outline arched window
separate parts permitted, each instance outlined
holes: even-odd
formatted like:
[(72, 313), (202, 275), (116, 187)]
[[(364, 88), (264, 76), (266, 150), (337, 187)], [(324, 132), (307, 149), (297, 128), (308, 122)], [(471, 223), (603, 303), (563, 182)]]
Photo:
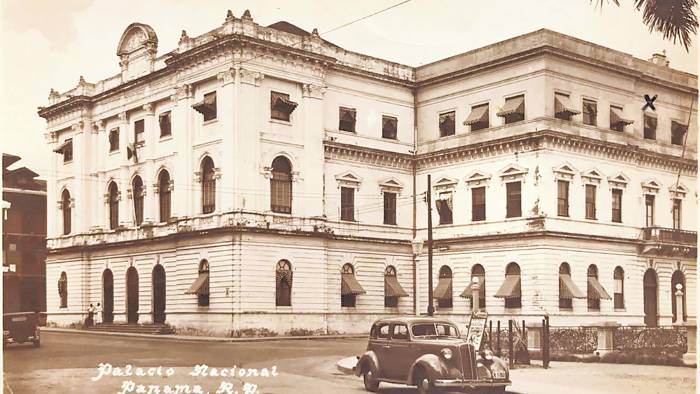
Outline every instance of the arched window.
[(197, 292), (198, 298), (198, 306), (209, 306), (209, 296), (210, 292), (209, 285), (209, 264), (207, 260), (203, 259), (200, 263), (199, 268), (199, 277), (204, 278), (204, 279), (202, 284)]
[(166, 222), (170, 220), (171, 214), (171, 200), (170, 181), (170, 177), (168, 171), (162, 170), (159, 175), (158, 180), (159, 202), (159, 222)]
[(433, 297), (438, 300), (438, 308), (453, 308), (453, 299), (452, 295), (453, 291), (452, 282), (452, 271), (449, 266), (443, 265), (439, 271), (439, 279), (438, 284), (433, 293)]
[(614, 281), (615, 285), (614, 292), (614, 309), (625, 309), (624, 300), (624, 270), (619, 266), (614, 269)]
[(118, 227), (119, 221), (119, 193), (117, 185), (113, 180), (109, 185), (108, 190), (109, 217), (110, 229), (114, 230)]
[(272, 161), (272, 177), (270, 181), (271, 199), (271, 209), (273, 212), (284, 213), (291, 213), (292, 201), (292, 182), (291, 165), (285, 157), (279, 156)]
[(683, 294), (681, 300), (682, 318), (684, 322), (687, 321), (686, 293), (685, 277), (682, 271), (678, 270), (673, 272), (671, 280), (671, 288), (672, 310), (673, 317), (672, 320), (674, 323), (678, 321), (677, 308), (677, 298), (676, 293), (679, 289), (678, 290), (678, 285), (680, 285), (680, 290)]
[(70, 193), (66, 188), (62, 193), (61, 202), (62, 215), (63, 223), (63, 234), (66, 235), (70, 234), (71, 230), (71, 208)]
[(587, 289), (588, 311), (600, 311), (600, 299), (612, 299), (603, 287), (598, 280), (598, 272), (597, 267), (592, 263), (588, 268), (587, 275), (587, 280), (588, 284)]
[(479, 303), (478, 308), (482, 310), (486, 308), (486, 301), (485, 278), (485, 271), (483, 266), (479, 264), (475, 264), (472, 268), (471, 272), (472, 282), (474, 278), (478, 279), (479, 283)]
[(139, 226), (143, 223), (144, 205), (144, 191), (142, 179), (138, 176), (135, 176), (132, 182), (132, 193), (134, 208), (134, 220), (136, 225)]
[(281, 260), (277, 263), (276, 270), (276, 306), (291, 306), (292, 275), (293, 275), (290, 263), (286, 260)]
[(356, 297), (359, 293), (364, 295), (365, 291), (355, 277), (354, 267), (349, 262), (343, 265), (341, 272), (341, 307), (355, 307), (356, 303)]
[(390, 265), (385, 268), (384, 277), (384, 291), (385, 289), (384, 305), (385, 307), (394, 308), (398, 307), (398, 298), (408, 296), (408, 294), (403, 288), (398, 281), (396, 268)]
[(575, 298), (586, 298), (586, 296), (574, 283), (571, 277), (570, 266), (565, 262), (560, 265), (559, 272), (559, 308), (565, 310), (573, 310), (572, 299)]
[(67, 308), (67, 276), (66, 272), (61, 272), (60, 277), (58, 283), (58, 291), (60, 299), (60, 308)]
[(505, 280), (499, 292), (505, 300), (504, 304), (505, 308), (522, 308), (521, 297), (521, 274), (519, 265), (513, 262), (507, 265), (506, 270)]
[(216, 184), (214, 163), (212, 159), (207, 156), (202, 160), (201, 167), (202, 191), (202, 213), (206, 214), (214, 212), (215, 208)]

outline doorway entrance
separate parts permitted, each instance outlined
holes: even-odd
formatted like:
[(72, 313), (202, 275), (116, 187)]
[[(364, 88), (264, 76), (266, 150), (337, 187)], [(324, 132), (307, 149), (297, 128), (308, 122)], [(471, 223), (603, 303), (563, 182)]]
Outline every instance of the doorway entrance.
[(139, 280), (137, 271), (133, 266), (128, 268), (126, 281), (127, 293), (127, 322), (130, 324), (134, 324), (138, 323), (139, 295)]
[(650, 268), (645, 272), (643, 280), (644, 289), (643, 294), (644, 303), (645, 325), (649, 327), (656, 327), (658, 324), (658, 281), (656, 273), (653, 269)]
[(114, 295), (114, 284), (112, 271), (108, 269), (105, 269), (102, 276), (103, 287), (102, 302), (103, 306), (102, 311), (102, 322), (109, 324), (113, 323)]
[(166, 280), (164, 268), (161, 264), (157, 264), (153, 269), (152, 274), (153, 309), (153, 324), (165, 324), (166, 293)]

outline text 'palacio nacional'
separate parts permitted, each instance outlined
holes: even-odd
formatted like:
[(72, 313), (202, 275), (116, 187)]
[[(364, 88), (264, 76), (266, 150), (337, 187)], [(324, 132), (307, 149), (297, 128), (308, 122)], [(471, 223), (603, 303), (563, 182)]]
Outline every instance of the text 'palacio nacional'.
[[(75, 88), (63, 93), (51, 90), (48, 105), (38, 112), (47, 121), (48, 199), (47, 320), (62, 326), (81, 321), (89, 304), (103, 303), (104, 322), (167, 323), (179, 329), (217, 335), (250, 330), (364, 333), (379, 316), (425, 313), (428, 302), (428, 252), (419, 241), (427, 238), (427, 174), (430, 178), (434, 245), (433, 280), (436, 313), (463, 323), (471, 311), (471, 280), (480, 284), (479, 304), (496, 318), (536, 321), (549, 314), (552, 326), (613, 321), (630, 325), (666, 325), (696, 317), (697, 118), (697, 76), (672, 69), (664, 54), (654, 54), (649, 61), (548, 30), (539, 30), (416, 68), (345, 50), (285, 21), (261, 27), (247, 11), (239, 18), (229, 12), (221, 26), (194, 38), (183, 31), (178, 47), (159, 55), (157, 34), (150, 26), (136, 22), (126, 28), (117, 47), (119, 73), (95, 83), (81, 79)], [(655, 109), (643, 108), (644, 95), (656, 96)], [(676, 308), (676, 290), (683, 291), (682, 308)]]

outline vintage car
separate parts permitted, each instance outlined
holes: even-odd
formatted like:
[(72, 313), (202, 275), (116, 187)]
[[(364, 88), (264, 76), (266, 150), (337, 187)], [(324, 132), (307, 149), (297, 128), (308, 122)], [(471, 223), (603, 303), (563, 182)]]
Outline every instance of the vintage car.
[(39, 328), (40, 318), (40, 314), (36, 312), (19, 312), (15, 313), (8, 313), (3, 315), (3, 347), (13, 343), (19, 343), (32, 342), (35, 347), (40, 347), (40, 332)]
[(354, 371), (357, 376), (363, 376), (365, 389), (374, 392), (378, 390), (380, 382), (398, 383), (417, 386), (419, 393), (431, 393), (443, 388), (455, 390), (474, 390), (490, 392), (504, 392), (506, 386), (510, 385), (508, 365), (489, 351), (479, 351), (468, 341), (460, 336), (457, 326), (447, 319), (430, 317), (398, 317), (377, 320), (372, 326), (366, 352), (359, 358)]

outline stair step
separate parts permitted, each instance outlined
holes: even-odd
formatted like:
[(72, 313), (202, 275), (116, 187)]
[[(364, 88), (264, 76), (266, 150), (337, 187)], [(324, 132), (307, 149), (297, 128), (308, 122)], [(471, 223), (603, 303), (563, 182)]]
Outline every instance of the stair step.
[(166, 324), (143, 325), (129, 324), (99, 324), (86, 329), (90, 331), (109, 332), (138, 333), (145, 334), (156, 334), (163, 335), (174, 334), (174, 329), (170, 326)]

